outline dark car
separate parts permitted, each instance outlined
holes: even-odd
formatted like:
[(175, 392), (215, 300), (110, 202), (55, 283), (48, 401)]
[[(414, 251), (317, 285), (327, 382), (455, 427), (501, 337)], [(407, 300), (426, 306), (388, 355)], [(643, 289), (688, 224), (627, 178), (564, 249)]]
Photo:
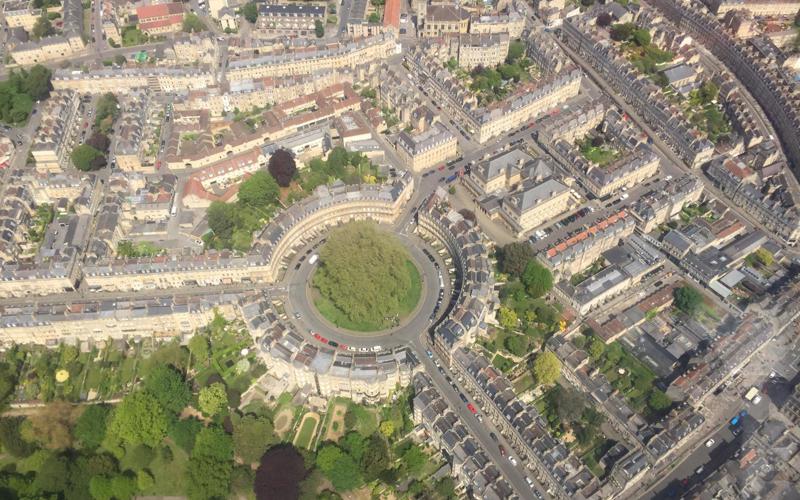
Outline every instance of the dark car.
[(334, 348), (339, 346), (338, 342), (332, 341), (334, 340), (329, 340), (328, 343), (329, 346), (334, 347)]
[(459, 393), (459, 396), (462, 401), (466, 403), (468, 401), (464, 394), (463, 393)]
[(489, 436), (493, 441), (497, 442), (498, 440), (498, 438), (496, 434), (492, 432), (490, 432)]

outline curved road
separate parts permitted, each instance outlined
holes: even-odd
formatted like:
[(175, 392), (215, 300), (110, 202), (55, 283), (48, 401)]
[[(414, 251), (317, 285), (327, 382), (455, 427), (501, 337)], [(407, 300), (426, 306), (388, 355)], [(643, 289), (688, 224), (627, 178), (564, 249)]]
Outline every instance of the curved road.
[[(319, 314), (308, 296), (308, 285), (316, 265), (309, 264), (308, 259), (317, 250), (309, 251), (322, 237), (309, 244), (291, 260), (284, 284), (289, 292), (285, 306), (291, 321), (298, 327), (298, 331), (306, 336), (311, 329), (326, 338), (351, 347), (371, 349), (377, 345), (384, 349), (408, 345), (414, 338), (426, 331), (431, 324), (430, 318), (440, 291), (438, 271), (421, 250), (424, 246), (437, 259), (440, 269), (445, 269), (435, 251), (431, 250), (420, 238), (392, 231), (409, 251), (422, 279), (422, 290), (419, 304), (402, 325), (391, 329), (373, 333), (349, 332), (333, 325)], [(449, 278), (445, 282), (444, 298), (449, 298)], [(298, 270), (293, 269), (301, 257), (305, 256)], [(296, 312), (300, 314), (299, 320), (295, 316)], [(322, 344), (312, 338), (308, 339), (314, 342)]]

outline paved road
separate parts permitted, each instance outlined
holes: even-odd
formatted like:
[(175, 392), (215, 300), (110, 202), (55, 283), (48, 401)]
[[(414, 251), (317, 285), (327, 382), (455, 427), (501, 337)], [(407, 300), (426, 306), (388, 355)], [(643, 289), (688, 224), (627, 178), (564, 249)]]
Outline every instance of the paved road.
[[(368, 348), (378, 346), (384, 349), (407, 345), (412, 338), (427, 330), (432, 323), (430, 319), (440, 292), (438, 271), (420, 249), (427, 248), (435, 255), (434, 251), (428, 247), (418, 237), (399, 234), (400, 240), (409, 251), (422, 277), (422, 292), (419, 306), (405, 324), (389, 330), (372, 334), (368, 333), (347, 332), (337, 328), (321, 316), (313, 306), (308, 292), (312, 274), (317, 266), (309, 264), (308, 260), (313, 253), (300, 252), (291, 262), (283, 284), (289, 291), (285, 307), (291, 321), (297, 325), (298, 331), (304, 334), (312, 330), (326, 338), (348, 346)], [(448, 300), (450, 288), (447, 283), (444, 296)], [(448, 274), (443, 263), (439, 261), (440, 269), (444, 269), (444, 278)], [(300, 269), (294, 269), (300, 257), (304, 259), (300, 264)], [(306, 246), (309, 250), (319, 239)], [(299, 313), (301, 318), (295, 319), (295, 313)], [(444, 303), (439, 312), (444, 312)], [(308, 339), (313, 342), (320, 343), (312, 338)]]
[[(415, 351), (420, 354), (419, 358), (426, 372), (431, 378), (439, 391), (473, 436), (480, 444), (505, 478), (523, 499), (534, 498), (530, 488), (525, 480), (525, 474), (523, 461), (513, 453), (513, 449), (491, 422), (489, 418), (484, 418), (482, 423), (467, 409), (466, 405), (459, 397), (458, 392), (466, 395), (467, 393), (457, 381), (453, 374), (443, 367), (440, 371), (432, 359), (424, 354), (429, 348), (424, 335), (413, 338), (410, 344)], [(514, 466), (508, 459), (501, 456), (498, 445), (502, 443), (508, 454), (516, 457), (518, 465)], [(459, 388), (457, 393), (446, 379), (446, 375), (450, 377)], [(494, 433), (500, 441), (495, 441), (490, 437), (489, 433)], [(469, 396), (467, 401), (476, 404)], [(531, 475), (532, 481), (535, 476)]]

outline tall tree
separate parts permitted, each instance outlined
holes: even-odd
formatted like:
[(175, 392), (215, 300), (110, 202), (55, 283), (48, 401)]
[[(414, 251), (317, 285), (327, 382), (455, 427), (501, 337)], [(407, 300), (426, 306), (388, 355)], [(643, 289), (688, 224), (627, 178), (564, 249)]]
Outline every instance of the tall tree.
[(43, 38), (50, 36), (55, 34), (55, 30), (50, 20), (49, 19), (46, 11), (43, 11), (41, 16), (37, 20), (34, 25), (31, 32), (33, 38), (37, 40)]
[(674, 289), (673, 294), (675, 307), (688, 315), (692, 316), (696, 314), (703, 302), (703, 295), (696, 289), (690, 285), (686, 285), (681, 287)]
[(256, 24), (258, 17), (258, 10), (256, 2), (247, 2), (242, 8), (242, 14), (246, 20), (252, 24)]
[(109, 432), (120, 439), (125, 443), (134, 445), (142, 443), (152, 447), (157, 446), (165, 436), (167, 429), (167, 418), (163, 409), (156, 398), (147, 392), (135, 392), (126, 396), (119, 405), (115, 408), (109, 428)]
[(268, 171), (274, 178), (279, 186), (284, 188), (289, 186), (297, 171), (295, 160), (290, 152), (281, 148), (274, 152), (271, 156), (268, 163)]
[(264, 454), (269, 446), (277, 441), (274, 433), (273, 424), (267, 417), (263, 416), (246, 415), (234, 423), (234, 428), (233, 437), (235, 450), (238, 457), (248, 464), (258, 461)]
[(181, 373), (180, 373), (170, 365), (157, 365), (147, 376), (144, 381), (144, 387), (158, 402), (166, 411), (175, 414), (179, 414), (186, 406), (191, 398), (191, 392), (186, 381)]
[(261, 170), (256, 172), (249, 178), (241, 183), (238, 193), (239, 203), (256, 208), (264, 208), (275, 203), (277, 201), (279, 193), (279, 188), (275, 179), (267, 172)]
[(33, 99), (39, 100), (47, 98), (51, 89), (51, 78), (52, 74), (51, 70), (41, 64), (37, 64), (30, 69), (24, 81), (23, 87), (24, 92), (30, 96)]
[(546, 268), (534, 260), (531, 260), (526, 267), (522, 279), (528, 293), (531, 297), (536, 298), (542, 297), (552, 289), (553, 285), (553, 278), (551, 272)]
[(514, 242), (499, 248), (497, 253), (498, 263), (501, 271), (514, 277), (521, 277), (525, 270), (529, 262), (533, 260), (535, 254), (532, 246), (525, 242)]
[(534, 360), (533, 369), (534, 376), (539, 384), (545, 385), (549, 385), (555, 382), (559, 377), (561, 369), (561, 363), (554, 353), (549, 351), (545, 351), (538, 354)]
[(227, 396), (225, 387), (222, 383), (216, 382), (209, 386), (202, 388), (199, 395), (199, 404), (200, 408), (205, 414), (213, 416), (223, 411), (227, 406)]

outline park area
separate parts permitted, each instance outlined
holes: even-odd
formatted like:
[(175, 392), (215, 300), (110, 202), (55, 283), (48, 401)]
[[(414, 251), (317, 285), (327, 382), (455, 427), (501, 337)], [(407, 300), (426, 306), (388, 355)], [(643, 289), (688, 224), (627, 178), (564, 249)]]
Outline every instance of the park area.
[(396, 326), (417, 307), (421, 294), (421, 277), (406, 248), (390, 233), (378, 229), (375, 224), (366, 222), (353, 222), (333, 231), (319, 252), (320, 263), (313, 277), (314, 303), (321, 315), (337, 327), (358, 332), (372, 332)]

